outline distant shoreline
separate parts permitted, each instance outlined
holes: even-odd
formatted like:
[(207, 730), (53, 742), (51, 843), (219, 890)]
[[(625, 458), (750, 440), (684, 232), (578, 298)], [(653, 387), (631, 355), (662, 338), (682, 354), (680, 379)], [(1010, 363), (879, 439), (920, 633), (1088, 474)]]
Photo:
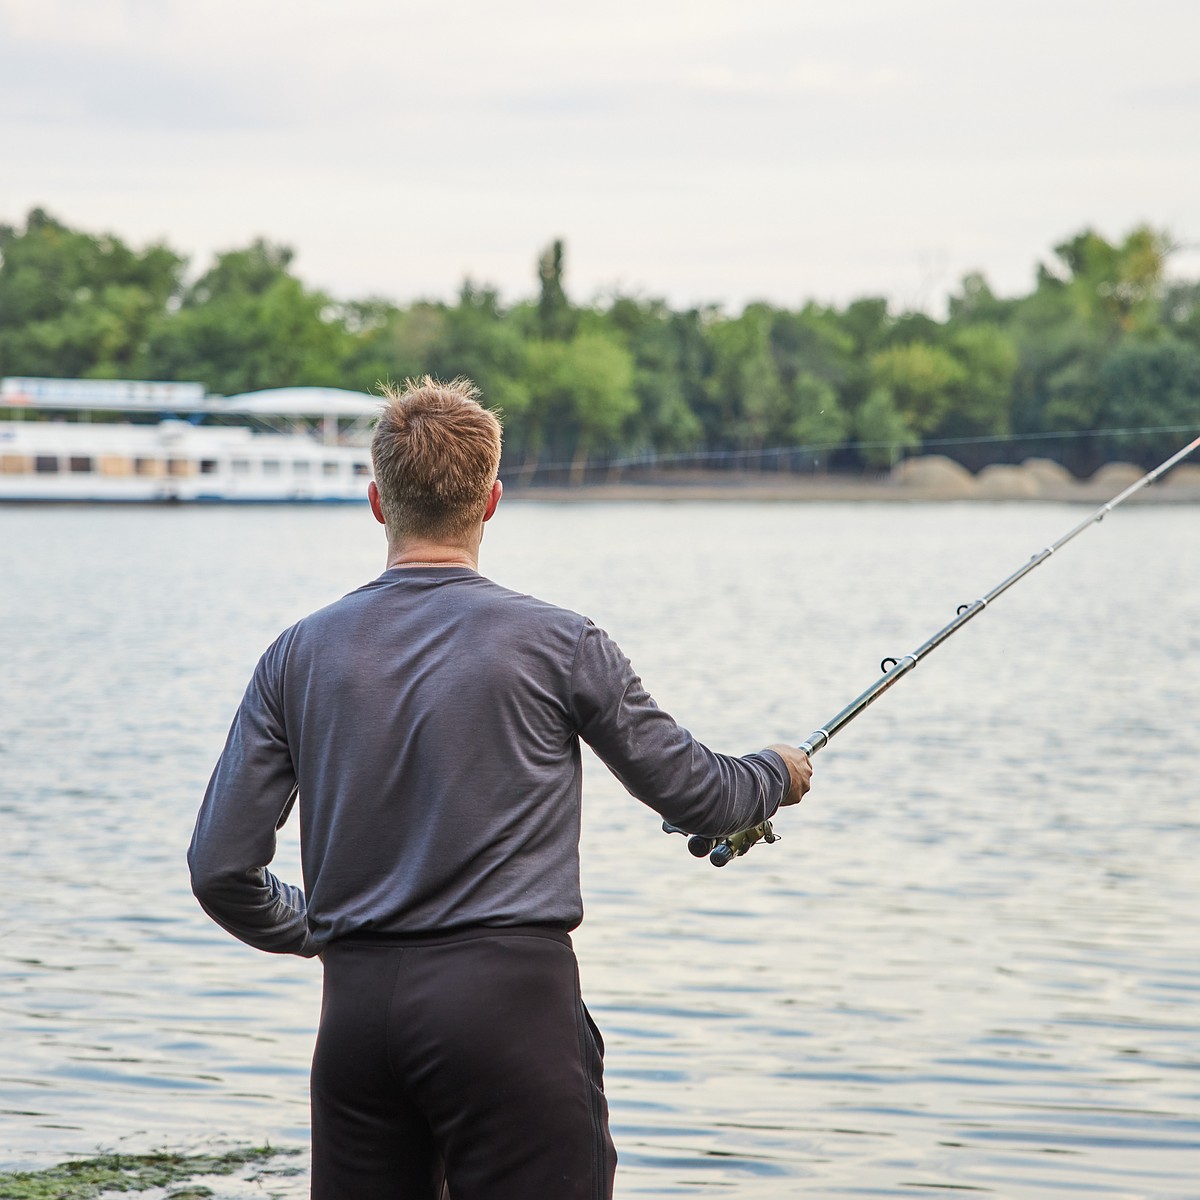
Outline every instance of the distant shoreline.
[[(806, 475), (767, 472), (669, 471), (628, 471), (616, 479), (576, 484), (522, 485), (516, 476), (503, 475), (507, 498), (519, 501), (580, 502), (868, 502), (902, 503), (939, 501), (1002, 502), (1066, 502), (1101, 505), (1145, 474), (1140, 468), (1127, 464), (1109, 464), (1089, 480), (1075, 481), (1063, 472), (1044, 468), (1037, 459), (1020, 466), (985, 469), (978, 477), (938, 456), (910, 459), (894, 475), (875, 478), (847, 475)], [(1200, 503), (1200, 465), (1185, 462), (1168, 475), (1130, 497), (1128, 503), (1175, 504)]]

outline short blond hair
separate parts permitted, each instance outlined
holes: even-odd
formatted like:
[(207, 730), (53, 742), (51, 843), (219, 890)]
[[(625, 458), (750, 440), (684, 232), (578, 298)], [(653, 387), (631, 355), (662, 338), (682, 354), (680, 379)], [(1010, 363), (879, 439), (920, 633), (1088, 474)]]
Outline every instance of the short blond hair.
[(419, 381), (406, 380), (402, 386), (383, 385), (384, 404), (372, 436), (371, 451), (380, 503), (390, 537), (397, 539), (412, 537), (457, 540), (482, 520), (499, 467), (502, 428), (498, 415), (479, 404), (479, 389), (468, 379), (458, 378), (447, 384), (426, 376)]

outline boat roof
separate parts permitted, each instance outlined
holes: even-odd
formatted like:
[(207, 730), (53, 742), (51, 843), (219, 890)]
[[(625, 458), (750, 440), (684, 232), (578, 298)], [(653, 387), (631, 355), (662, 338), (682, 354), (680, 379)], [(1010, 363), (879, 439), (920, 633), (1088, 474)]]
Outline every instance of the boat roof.
[(0, 408), (26, 408), (94, 410), (109, 412), (150, 412), (270, 417), (339, 418), (374, 418), (380, 410), (381, 400), (366, 393), (330, 387), (290, 387), (253, 391), (226, 397), (207, 394), (203, 384), (192, 382), (54, 379), (11, 376), (0, 381)]
[(365, 393), (328, 387), (287, 387), (243, 393), (218, 400), (213, 397), (213, 411), (236, 413), (240, 415), (272, 415), (370, 417), (378, 415), (383, 400)]

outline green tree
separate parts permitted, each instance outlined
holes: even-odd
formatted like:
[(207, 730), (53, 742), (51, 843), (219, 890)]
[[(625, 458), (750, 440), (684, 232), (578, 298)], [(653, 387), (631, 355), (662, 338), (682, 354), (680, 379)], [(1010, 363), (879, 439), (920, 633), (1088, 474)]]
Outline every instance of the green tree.
[(1036, 290), (1022, 300), (1015, 312), (1010, 328), (1019, 355), (1013, 383), (1013, 427), (1019, 434), (1093, 428), (1098, 409), (1097, 372), (1106, 347), (1084, 316), (1079, 313), (1061, 280), (1041, 273)]
[(946, 416), (967, 380), (967, 371), (948, 351), (922, 343), (911, 343), (877, 351), (870, 360), (870, 372), (873, 392), (882, 390), (890, 395), (896, 409), (915, 433), (926, 434), (935, 429)]
[(803, 371), (823, 380), (836, 388), (842, 385), (851, 374), (855, 365), (856, 341), (836, 311), (809, 302), (799, 312), (777, 311), (772, 314), (770, 333), (771, 348), (782, 378), (787, 382)]
[(478, 288), (468, 280), (462, 285), (457, 305), (444, 310), (440, 334), (429, 348), (429, 371), (443, 380), (465, 375), (480, 387), (484, 404), (501, 409), (510, 428), (518, 423), (529, 405), (526, 342), (513, 322), (508, 320), (500, 307), (497, 293), (492, 289)]
[(834, 313), (811, 303), (798, 313), (778, 312), (773, 315), (770, 332), (770, 345), (779, 375), (787, 394), (785, 425), (779, 430), (785, 442), (807, 445), (837, 445), (852, 425), (840, 402), (839, 393), (853, 373), (853, 339), (840, 325)]
[(121, 378), (137, 375), (146, 343), (166, 315), (168, 304), (178, 293), (185, 260), (162, 245), (151, 245), (139, 253), (111, 234), (94, 235), (73, 231), (39, 208), (28, 213), (24, 229), (0, 225), (0, 375)]
[(904, 450), (920, 445), (920, 439), (897, 408), (891, 393), (886, 387), (877, 387), (860, 406), (855, 417), (854, 433), (861, 444), (860, 453), (865, 462), (876, 467), (895, 466)]
[(1011, 338), (997, 326), (981, 323), (954, 330), (947, 339), (947, 349), (962, 369), (961, 381), (952, 389), (949, 409), (934, 429), (939, 436), (952, 437), (1005, 434), (1011, 431), (1013, 382), (1018, 364), (1017, 350)]
[(380, 323), (374, 324), (353, 340), (346, 364), (347, 386), (369, 391), (380, 382), (397, 382), (435, 372), (434, 361), (445, 335), (446, 311), (444, 304), (420, 301), (404, 309), (394, 308), (387, 312)]
[[(75, 231), (36, 208), (21, 227), (0, 226), (0, 374), (196, 379), (224, 393), (291, 384), (326, 384), (371, 389), (379, 382), (423, 375), (471, 377), (506, 417), (506, 453), (533, 465), (546, 450), (572, 459), (577, 479), (588, 457), (601, 452), (774, 447), (838, 443), (851, 434), (868, 443), (860, 459), (879, 466), (917, 438), (1041, 433), (1194, 422), (1195, 355), (1200, 355), (1200, 283), (1165, 280), (1171, 245), (1166, 235), (1142, 225), (1113, 242), (1087, 229), (1057, 245), (1026, 296), (998, 298), (980, 274), (964, 276), (943, 323), (921, 312), (892, 313), (881, 297), (863, 297), (840, 310), (811, 303), (794, 312), (754, 303), (734, 317), (712, 308), (675, 312), (663, 301), (616, 295), (605, 305), (573, 307), (565, 290), (565, 245), (556, 239), (537, 258), (538, 294), (505, 308), (494, 291), (465, 282), (455, 303), (420, 301), (402, 307), (378, 297), (339, 303), (295, 277), (291, 250), (262, 240), (220, 256), (190, 287), (183, 284), (185, 260), (162, 244), (135, 251), (113, 236)], [(1063, 442), (1062, 457), (1080, 475), (1094, 468), (1112, 446), (1093, 439)], [(1123, 452), (1149, 455), (1160, 444), (1152, 437), (1123, 441)], [(856, 451), (843, 447), (840, 462), (855, 462)]]
[(352, 351), (353, 340), (335, 305), (324, 293), (309, 290), (289, 271), (292, 251), (260, 240), (245, 249), (223, 253), (186, 293), (179, 311), (161, 324), (150, 341), (143, 360), (148, 373), (157, 378), (203, 380), (215, 392), (226, 394), (291, 385), (344, 386), (343, 364)]
[[(1018, 362), (1012, 384), (1012, 426), (1018, 434), (1097, 429), (1105, 398), (1099, 375), (1107, 356), (1128, 338), (1151, 341), (1164, 334), (1163, 311), (1164, 271), (1171, 244), (1165, 235), (1142, 225), (1116, 244), (1087, 229), (1055, 247), (1055, 260), (1038, 268), (1034, 291), (1014, 301), (1005, 328), (1017, 348)], [(1077, 473), (1088, 473), (1102, 461), (1100, 444), (1094, 442), (1063, 444), (1063, 456)]]
[(892, 322), (887, 301), (878, 297), (868, 297), (851, 302), (842, 312), (836, 314), (838, 327), (851, 340), (845, 379), (837, 384), (841, 405), (853, 422), (858, 409), (874, 388), (870, 367), (872, 356), (888, 344)]
[(643, 301), (630, 297), (617, 296), (603, 315), (599, 328), (614, 331), (634, 359), (634, 391), (638, 404), (627, 431), (631, 443), (643, 448), (664, 451), (687, 449), (698, 445), (702, 432), (699, 420), (689, 405), (686, 393), (691, 331), (686, 321), (678, 320), (663, 301)]
[(1166, 333), (1200, 348), (1200, 282), (1178, 282), (1166, 288), (1161, 307), (1161, 323)]
[(920, 343), (936, 346), (942, 344), (943, 326), (925, 312), (902, 312), (892, 320), (887, 327), (883, 344), (888, 347)]
[[(1118, 348), (1103, 362), (1098, 379), (1101, 398), (1099, 420), (1103, 427), (1149, 429), (1171, 427), (1193, 430), (1200, 427), (1200, 348), (1170, 337), (1151, 343), (1133, 342)], [(1146, 460), (1160, 460), (1178, 445), (1179, 433), (1128, 434), (1115, 439), (1112, 448)]]
[(887, 299), (878, 297), (868, 297), (851, 302), (841, 316), (841, 323), (845, 332), (853, 340), (854, 352), (859, 357), (866, 357), (887, 344), (891, 321)]
[(770, 340), (771, 312), (765, 305), (750, 305), (739, 317), (715, 322), (708, 331), (713, 358), (713, 368), (706, 387), (708, 401), (703, 417), (710, 443), (757, 449), (767, 445), (772, 433), (786, 426), (788, 395), (772, 352)]
[(541, 338), (555, 340), (568, 340), (576, 330), (577, 318), (568, 298), (563, 284), (565, 251), (563, 240), (556, 240), (539, 255), (537, 266), (540, 290), (537, 308), (537, 329)]
[(1157, 325), (1165, 264), (1172, 245), (1167, 235), (1139, 225), (1119, 244), (1112, 244), (1092, 230), (1086, 230), (1056, 247), (1054, 252), (1067, 271), (1059, 274), (1078, 313), (1088, 321), (1110, 342), (1120, 334), (1145, 333)]
[(812, 446), (835, 447), (844, 439), (852, 423), (840, 406), (836, 390), (826, 381), (807, 371), (799, 371), (788, 384), (788, 417), (783, 439), (785, 443)]
[(633, 389), (634, 362), (623, 345), (600, 332), (584, 332), (567, 342), (539, 341), (528, 347), (530, 452), (536, 456), (549, 435), (561, 442), (573, 442), (572, 481), (581, 482), (589, 454), (615, 446), (625, 423), (637, 409), (637, 399)]
[(973, 272), (963, 276), (958, 294), (951, 294), (948, 299), (949, 326), (960, 327), (982, 323), (1001, 327), (1008, 321), (1019, 301), (997, 298), (982, 273)]
[[(391, 308), (378, 319), (370, 314), (346, 365), (348, 384), (368, 391), (382, 381), (397, 381), (429, 375), (446, 381), (464, 375), (480, 388), (484, 405), (500, 409), (504, 417), (506, 448), (522, 441), (522, 419), (529, 402), (527, 383), (526, 341), (516, 323), (505, 313), (494, 290), (477, 287), (469, 279), (462, 284), (457, 303), (451, 306), (421, 301), (406, 309)], [(346, 319), (353, 334), (357, 314), (352, 310)]]

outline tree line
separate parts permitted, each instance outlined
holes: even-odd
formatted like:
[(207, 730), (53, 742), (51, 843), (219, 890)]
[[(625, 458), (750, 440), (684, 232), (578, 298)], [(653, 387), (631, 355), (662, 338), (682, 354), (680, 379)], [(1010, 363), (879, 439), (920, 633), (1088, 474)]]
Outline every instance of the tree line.
[[(556, 240), (536, 260), (537, 295), (508, 304), (491, 288), (465, 280), (455, 301), (339, 300), (305, 285), (292, 271), (293, 251), (265, 240), (221, 254), (199, 277), (190, 278), (187, 259), (162, 243), (136, 250), (115, 236), (75, 230), (36, 208), (21, 227), (0, 224), (0, 375), (200, 381), (220, 395), (280, 386), (323, 385), (370, 391), (381, 381), (418, 376), (471, 377), (506, 418), (506, 470), (534, 474), (551, 466), (581, 478), (588, 463), (653, 461), (884, 468), (904, 452), (936, 447), (973, 467), (1037, 452), (1085, 475), (1109, 457), (1155, 460), (1180, 441), (1174, 430), (1200, 428), (1200, 282), (1169, 282), (1166, 269), (1172, 248), (1168, 235), (1142, 225), (1114, 243), (1087, 229), (1054, 248), (1026, 296), (998, 297), (981, 274), (968, 274), (951, 296), (944, 321), (867, 296), (840, 307), (809, 302), (795, 310), (754, 302), (734, 316), (715, 306), (675, 310), (662, 300), (621, 294), (579, 305), (566, 294), (563, 243)], [(1112, 430), (1138, 431), (1104, 437), (1068, 436)]]

